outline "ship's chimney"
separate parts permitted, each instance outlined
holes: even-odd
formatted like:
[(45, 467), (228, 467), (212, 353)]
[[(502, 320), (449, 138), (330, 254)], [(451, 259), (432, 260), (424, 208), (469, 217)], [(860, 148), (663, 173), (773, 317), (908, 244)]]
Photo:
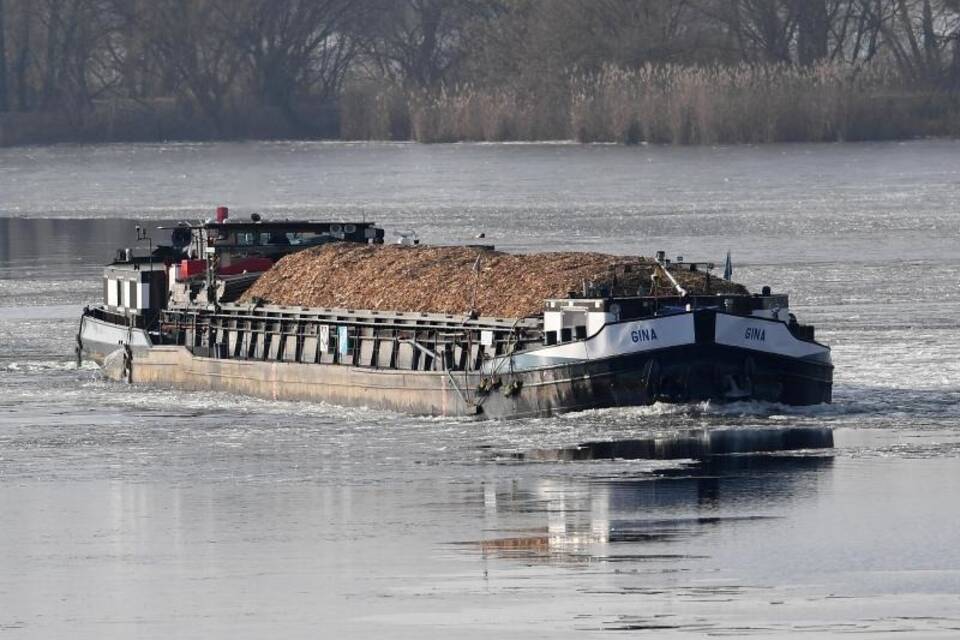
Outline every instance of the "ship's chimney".
[(229, 216), (229, 208), (225, 206), (221, 206), (216, 208), (216, 221), (218, 224), (222, 224), (226, 221)]

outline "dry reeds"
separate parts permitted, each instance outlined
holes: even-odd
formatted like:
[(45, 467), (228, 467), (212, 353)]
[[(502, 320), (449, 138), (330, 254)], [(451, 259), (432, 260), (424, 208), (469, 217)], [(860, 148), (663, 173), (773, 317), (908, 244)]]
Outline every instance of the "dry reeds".
[(501, 89), (479, 90), (469, 85), (449, 89), (443, 88), (436, 92), (418, 91), (410, 94), (410, 105), (413, 139), (423, 142), (535, 140), (535, 115), (530, 108), (530, 104), (515, 92)]
[[(394, 110), (403, 110), (409, 119), (409, 138), (423, 142), (573, 139), (584, 142), (698, 144), (891, 139), (924, 135), (960, 134), (960, 107), (952, 96), (915, 92), (892, 67), (876, 64), (860, 66), (826, 63), (809, 68), (786, 65), (689, 66), (665, 64), (626, 69), (609, 65), (594, 73), (575, 71), (551, 83), (539, 81), (538, 87), (551, 86), (549, 90), (534, 90), (517, 81), (493, 89), (466, 84), (429, 91), (404, 91), (388, 83), (367, 100), (383, 101), (387, 94)], [(343, 137), (395, 138), (396, 131), (380, 125), (364, 129), (348, 126)], [(343, 116), (345, 124), (372, 107), (358, 107), (347, 99)]]

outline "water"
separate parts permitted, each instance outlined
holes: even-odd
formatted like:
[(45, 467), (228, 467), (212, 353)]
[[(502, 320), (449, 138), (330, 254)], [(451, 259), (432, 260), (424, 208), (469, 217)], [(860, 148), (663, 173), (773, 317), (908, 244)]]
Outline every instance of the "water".
[[(18, 638), (191, 637), (592, 637), (625, 630), (655, 636), (839, 634), (955, 637), (960, 630), (960, 428), (960, 142), (679, 149), (557, 145), (367, 145), (304, 143), (64, 146), (0, 150), (0, 620), (0, 634)], [(237, 215), (374, 218), (392, 231), (414, 227), (426, 242), (465, 241), (481, 231), (496, 245), (522, 251), (566, 248), (679, 255), (718, 261), (731, 249), (738, 281), (790, 291), (795, 311), (833, 347), (836, 366), (835, 405), (805, 409), (758, 404), (620, 409), (506, 423), (414, 418), (385, 413), (212, 394), (148, 390), (103, 381), (92, 367), (75, 368), (72, 353), (79, 310), (100, 297), (99, 270), (117, 247), (131, 245), (134, 225), (208, 216), (216, 204), (230, 204)], [(709, 462), (620, 460), (534, 462), (520, 454), (683, 429), (832, 426), (838, 447), (833, 451), (734, 457)]]

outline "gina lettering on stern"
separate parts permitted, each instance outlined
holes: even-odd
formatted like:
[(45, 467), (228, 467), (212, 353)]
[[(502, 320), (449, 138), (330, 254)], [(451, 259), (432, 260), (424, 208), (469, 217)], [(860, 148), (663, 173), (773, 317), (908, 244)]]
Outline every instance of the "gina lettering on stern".
[(744, 335), (745, 340), (752, 341), (761, 342), (765, 342), (765, 329), (756, 327), (746, 327)]
[(631, 331), (631, 340), (635, 343), (658, 341), (658, 337), (653, 327), (649, 328), (644, 328), (636, 329)]

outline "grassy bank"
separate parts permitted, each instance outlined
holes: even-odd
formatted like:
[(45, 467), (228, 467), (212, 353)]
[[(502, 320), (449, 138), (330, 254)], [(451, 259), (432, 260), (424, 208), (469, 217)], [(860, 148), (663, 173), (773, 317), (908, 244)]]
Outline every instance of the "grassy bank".
[(785, 65), (744, 65), (733, 67), (696, 67), (660, 65), (628, 70), (610, 66), (594, 74), (576, 73), (530, 86), (519, 84), (492, 88), (469, 85), (441, 88), (433, 91), (409, 90), (388, 82), (357, 80), (348, 83), (336, 104), (300, 104), (297, 118), (307, 129), (291, 126), (283, 114), (251, 104), (230, 103), (217, 121), (211, 121), (186, 102), (157, 100), (149, 102), (111, 101), (97, 103), (80, 118), (66, 118), (55, 113), (0, 114), (0, 146), (69, 142), (319, 138), (353, 140), (413, 140), (421, 142), (568, 140), (591, 142), (679, 144), (718, 144), (884, 140), (936, 136), (960, 136), (960, 93), (907, 83), (888, 67), (827, 65), (806, 69)]

